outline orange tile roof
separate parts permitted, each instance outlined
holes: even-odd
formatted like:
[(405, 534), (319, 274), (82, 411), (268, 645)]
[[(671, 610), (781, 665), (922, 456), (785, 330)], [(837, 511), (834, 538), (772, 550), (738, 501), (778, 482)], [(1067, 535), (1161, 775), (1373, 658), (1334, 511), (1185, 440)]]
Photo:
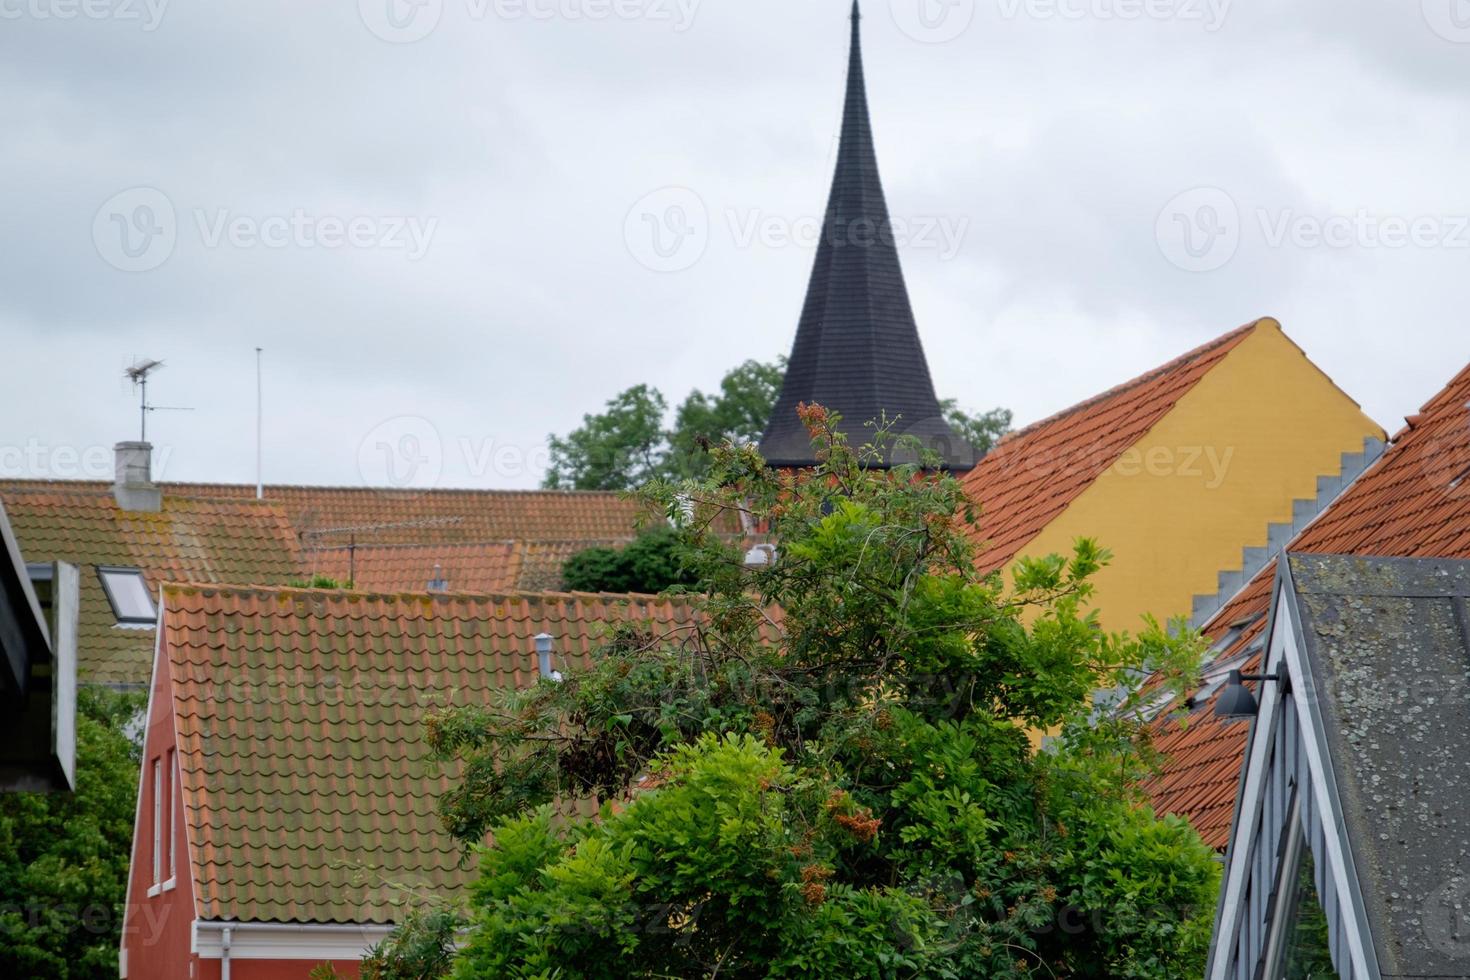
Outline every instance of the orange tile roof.
[(455, 767), (435, 768), (428, 763), (421, 722), (427, 708), (448, 704), (484, 704), (495, 689), (536, 681), (535, 634), (554, 635), (559, 663), (585, 664), (613, 623), (636, 622), (667, 636), (688, 629), (702, 618), (690, 599), (591, 595), (379, 595), (330, 591), (264, 590), (166, 585), (159, 667), (170, 677), (197, 916), (246, 922), (384, 923), (394, 915), (381, 882), (407, 883), (446, 894), (475, 876), (436, 816), (436, 798), (459, 775)]
[(496, 542), (487, 544), (375, 545), (317, 547), (304, 549), (303, 560), (309, 573), (328, 577), (362, 591), (378, 592), (419, 591), (428, 589), (431, 580), (438, 579), (448, 584), (439, 590), (466, 593), (501, 593), (519, 590), (523, 560), (522, 548), (515, 542)]
[(160, 514), (126, 512), (117, 507), (109, 491), (63, 491), (4, 488), (0, 492), (25, 557), (30, 562), (66, 561), (82, 567), (78, 641), (78, 674), (83, 681), (113, 684), (143, 684), (147, 679), (154, 646), (154, 629), (119, 627), (96, 571), (98, 566), (137, 567), (154, 593), (163, 582), (180, 579), (224, 583), (282, 585), (301, 574), (301, 557), (295, 534), (279, 506), (248, 501), (202, 501), (166, 495)]
[[(1161, 772), (1144, 784), (1157, 812), (1185, 815), (1208, 844), (1221, 850), (1227, 845), (1237, 788), (1239, 761), (1243, 756), (1249, 725), (1215, 719), (1212, 696), (1192, 706), (1186, 716), (1177, 711), (1159, 716), (1152, 728), (1153, 745), (1166, 759)], [(1274, 560), (1205, 626), (1204, 633), (1218, 648), (1211, 663), (1248, 671), (1258, 667), (1259, 657), (1248, 653), (1257, 647), (1264, 633), (1275, 571)], [(1245, 624), (1237, 630), (1231, 624)]]
[[(618, 494), (550, 491), (402, 491), (355, 488), (267, 487), (265, 505), (284, 517), (300, 546), (306, 565), (294, 577), (319, 573), (345, 582), (349, 578), (348, 548), (356, 542), (359, 587), (372, 590), (415, 591), (427, 588), (435, 563), (442, 565), (451, 590), (462, 592), (550, 591), (562, 588), (562, 564), (572, 555), (587, 548), (624, 545), (636, 536), (641, 518), (654, 516), (640, 503)], [(257, 506), (253, 485), (164, 483), (169, 499)], [(13, 493), (70, 495), (85, 494), (100, 501), (111, 496), (110, 485), (94, 481), (52, 481), (0, 479), (0, 500)], [(286, 584), (292, 577), (233, 579), (185, 568), (179, 577), (234, 584)], [(80, 538), (67, 553), (80, 563), (113, 563)], [(143, 671), (133, 682), (146, 680), (146, 662), (134, 657), (128, 672)], [(143, 651), (147, 637), (135, 637), (131, 646)]]
[[(635, 535), (640, 518), (654, 517), (641, 502), (610, 492), (464, 490), (402, 490), (360, 487), (266, 486), (265, 501), (281, 505), (293, 527), (306, 538), (318, 538), (327, 543), (346, 543), (349, 533), (321, 533), (338, 529), (354, 529), (359, 542), (381, 544), (477, 543), (512, 540), (552, 541), (626, 539)], [(165, 494), (200, 499), (254, 500), (255, 485), (192, 483), (161, 483)], [(0, 479), (0, 494), (9, 489), (44, 489), (104, 492), (110, 485), (94, 481), (33, 481)]]
[(561, 541), (519, 542), (518, 546), (521, 561), (517, 588), (523, 591), (557, 591), (564, 587), (563, 568), (567, 560), (577, 553), (594, 548), (618, 548), (630, 543), (630, 537), (620, 539)]
[[(1295, 553), (1470, 559), (1470, 370), (1468, 366), (1399, 433), (1383, 456), (1289, 546)], [(1239, 772), (1250, 725), (1222, 723), (1213, 718), (1213, 699), (1194, 706), (1184, 724), (1177, 714), (1161, 716), (1154, 724), (1154, 744), (1169, 757), (1165, 769), (1147, 787), (1158, 812), (1186, 815), (1208, 843), (1220, 849), (1227, 845)], [(1217, 642), (1226, 639), (1233, 624), (1251, 618), (1255, 625), (1221, 650), (1215, 661), (1222, 664), (1248, 650), (1264, 628), (1276, 569), (1274, 562), (1257, 574), (1241, 593), (1205, 626), (1205, 634)], [(1251, 655), (1241, 668), (1248, 671), (1259, 667), (1259, 655)]]
[[(338, 528), (369, 528), (356, 533), (359, 540), (381, 544), (477, 543), (512, 540), (560, 541), (629, 538), (635, 534), (640, 519), (650, 516), (644, 505), (621, 494), (594, 492), (441, 490), (407, 491), (361, 488), (266, 487), (266, 498), (282, 504), (302, 537), (329, 543), (343, 543), (347, 535), (319, 533)], [(254, 487), (230, 485), (185, 484), (169, 486), (170, 491), (198, 496), (254, 496)]]
[(553, 541), (512, 541), (483, 544), (387, 545), (357, 545), (353, 562), (348, 545), (307, 547), (302, 552), (309, 575), (321, 574), (343, 583), (351, 581), (356, 589), (370, 591), (416, 591), (426, 588), (437, 564), (450, 591), (463, 593), (554, 592), (563, 590), (563, 567), (570, 557), (588, 549), (626, 546), (633, 538)]
[(1007, 436), (962, 481), (971, 498), (981, 506), (980, 532), (986, 539), (976, 563), (986, 572), (1003, 568), (1126, 451), (1146, 435), (1212, 368), (1258, 327), (1259, 321), (1230, 332), (1144, 375)]

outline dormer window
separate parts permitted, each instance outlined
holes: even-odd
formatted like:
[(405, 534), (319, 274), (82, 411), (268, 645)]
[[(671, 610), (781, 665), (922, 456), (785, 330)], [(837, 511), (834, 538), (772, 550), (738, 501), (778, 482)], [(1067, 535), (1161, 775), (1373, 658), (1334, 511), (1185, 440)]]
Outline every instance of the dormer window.
[(118, 624), (124, 626), (154, 626), (157, 616), (152, 597), (141, 571), (137, 568), (117, 567), (101, 567), (97, 571)]

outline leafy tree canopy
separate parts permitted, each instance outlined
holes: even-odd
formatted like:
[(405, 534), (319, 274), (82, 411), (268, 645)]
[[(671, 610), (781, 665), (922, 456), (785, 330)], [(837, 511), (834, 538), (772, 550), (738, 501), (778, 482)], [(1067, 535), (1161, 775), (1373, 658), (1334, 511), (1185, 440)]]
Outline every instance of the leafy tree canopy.
[(563, 586), (570, 591), (657, 594), (679, 586), (690, 587), (699, 584), (696, 575), (686, 566), (685, 547), (679, 535), (671, 527), (644, 531), (632, 543), (620, 548), (595, 548), (573, 555), (563, 566)]
[(52, 977), (61, 980), (115, 978), (136, 802), (141, 749), (126, 732), (144, 706), (143, 696), (87, 687), (78, 691), (76, 791), (56, 794), (0, 794), (0, 977)]
[[(738, 445), (756, 442), (765, 430), (781, 388), (786, 365), (783, 357), (774, 362), (747, 361), (724, 375), (718, 393), (693, 392), (675, 411), (672, 428), (664, 428), (668, 404), (663, 394), (646, 384), (632, 387), (608, 402), (602, 413), (585, 415), (582, 426), (564, 437), (550, 436), (551, 463), (543, 484), (550, 489), (599, 490), (632, 490), (657, 477), (672, 480), (705, 477), (711, 467), (710, 447), (729, 441)], [(1010, 427), (1013, 415), (1003, 408), (971, 416), (950, 400), (941, 404), (951, 426), (984, 454)]]
[(663, 395), (648, 385), (638, 385), (620, 394), (607, 403), (604, 413), (584, 416), (582, 427), (564, 437), (550, 436), (551, 464), (543, 484), (550, 489), (593, 490), (628, 490), (661, 474), (666, 463), (666, 438), (662, 425), (668, 407)]
[(1008, 409), (998, 408), (976, 415), (971, 415), (958, 407), (955, 399), (941, 401), (941, 407), (946, 419), (957, 434), (968, 441), (981, 456), (987, 454), (1005, 434), (1011, 430), (1014, 414)]
[[(880, 472), (843, 444), (826, 412), (815, 406), (804, 412), (827, 461), (811, 474), (773, 474), (752, 447), (720, 447), (706, 480), (653, 484), (648, 495), (684, 524), (706, 601), (707, 626), (658, 636), (626, 628), (610, 637), (589, 668), (484, 705), (443, 709), (428, 716), (426, 734), (432, 754), (462, 775), (439, 802), (445, 826), (479, 856), (482, 872), (464, 908), (424, 915), (375, 954), (376, 964), (460, 937), (455, 977), (823, 977), (1172, 978), (1199, 974), (1208, 941), (1219, 874), (1211, 850), (1178, 818), (1155, 819), (1137, 786), (1149, 766), (1135, 694), (1104, 716), (1091, 707), (1092, 692), (1130, 686), (1147, 669), (1182, 689), (1198, 670), (1198, 636), (1147, 622), (1138, 636), (1104, 634), (1089, 606), (1093, 574), (1110, 559), (1095, 543), (1079, 540), (1072, 555), (1023, 561), (1009, 584), (974, 572), (970, 505), (954, 479), (913, 468)], [(745, 569), (710, 531), (730, 508), (746, 508), (782, 545), (773, 565)], [(607, 800), (598, 821), (565, 817), (565, 800)], [(1035, 750), (1027, 731), (1054, 732), (1046, 748)]]
[(764, 432), (783, 383), (786, 362), (784, 357), (771, 364), (749, 360), (726, 374), (716, 395), (708, 395), (696, 390), (678, 409), (673, 430), (669, 434), (669, 465), (666, 475), (676, 478), (702, 476), (708, 471), (710, 460), (707, 448), (729, 440), (737, 444), (754, 443)]

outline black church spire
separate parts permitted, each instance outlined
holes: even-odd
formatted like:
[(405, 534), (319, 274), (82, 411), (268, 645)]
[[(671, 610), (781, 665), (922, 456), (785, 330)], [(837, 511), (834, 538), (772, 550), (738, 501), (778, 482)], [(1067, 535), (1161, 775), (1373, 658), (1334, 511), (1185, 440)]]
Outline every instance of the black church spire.
[[(760, 447), (770, 465), (802, 467), (816, 463), (808, 434), (795, 413), (798, 403), (818, 403), (843, 415), (842, 427), (854, 448), (872, 440), (869, 420), (899, 417), (896, 433), (916, 436), (953, 470), (969, 470), (975, 463), (975, 451), (949, 428), (938, 403), (906, 288), (879, 173), (867, 101), (860, 38), (861, 15), (856, 0), (853, 5), (851, 52), (839, 153), (821, 239), (783, 388)], [(888, 463), (913, 462), (912, 453), (888, 451)]]

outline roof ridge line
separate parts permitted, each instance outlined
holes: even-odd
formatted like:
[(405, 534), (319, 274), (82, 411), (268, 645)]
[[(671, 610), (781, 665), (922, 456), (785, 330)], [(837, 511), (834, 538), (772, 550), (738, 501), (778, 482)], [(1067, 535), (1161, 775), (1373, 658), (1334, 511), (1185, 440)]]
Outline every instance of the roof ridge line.
[[(406, 488), (337, 484), (266, 484), (267, 495), (262, 502), (271, 503), (270, 491), (328, 491), (350, 493), (369, 493), (393, 496), (408, 496), (430, 494), (467, 494), (492, 496), (608, 497), (632, 499), (625, 491), (495, 488), (456, 487)], [(196, 499), (257, 500), (254, 495), (255, 484), (180, 480), (176, 481), (158, 481), (158, 485), (166, 496), (189, 497)], [(50, 490), (57, 492), (110, 492), (111, 483), (104, 479), (74, 479), (50, 477), (0, 477), (0, 486), (27, 492)], [(178, 492), (181, 487), (202, 490), (219, 489), (249, 491), (249, 496), (233, 495), (222, 497)]]
[(1263, 317), (1238, 327), (1151, 370), (1006, 435), (997, 445), (998, 449), (1037, 430), (1083, 410), (1094, 406), (1186, 366), (1215, 351), (1230, 342), (1242, 337), (1271, 318)]
[[(390, 496), (401, 496), (462, 494), (508, 496), (613, 497), (631, 499), (625, 491), (571, 490), (538, 488), (534, 489), (507, 489), (464, 487), (404, 488), (373, 486), (357, 486), (337, 484), (266, 484), (265, 489), (267, 496), (263, 499), (270, 501), (269, 491), (328, 491), (350, 493), (369, 493)], [(223, 488), (254, 490), (254, 485), (250, 484), (185, 481), (163, 481), (158, 484), (167, 495), (170, 487)]]
[[(410, 550), (479, 549), (498, 546), (514, 548), (524, 543), (520, 539), (506, 538), (480, 541), (456, 542), (399, 542), (387, 543), (361, 542), (354, 545), (349, 544), (327, 545), (301, 545), (303, 552), (338, 551), (354, 548), (358, 550)], [(580, 539), (574, 539), (571, 543), (580, 543)]]
[(688, 604), (704, 596), (695, 593), (670, 594), (517, 590), (502, 592), (477, 592), (384, 591), (345, 589), (304, 588), (287, 586), (225, 584), (164, 580), (159, 587), (165, 592), (186, 590), (239, 595), (312, 595), (337, 598), (370, 598), (396, 601), (429, 599), (438, 600), (510, 601), (514, 600), (649, 601)]

